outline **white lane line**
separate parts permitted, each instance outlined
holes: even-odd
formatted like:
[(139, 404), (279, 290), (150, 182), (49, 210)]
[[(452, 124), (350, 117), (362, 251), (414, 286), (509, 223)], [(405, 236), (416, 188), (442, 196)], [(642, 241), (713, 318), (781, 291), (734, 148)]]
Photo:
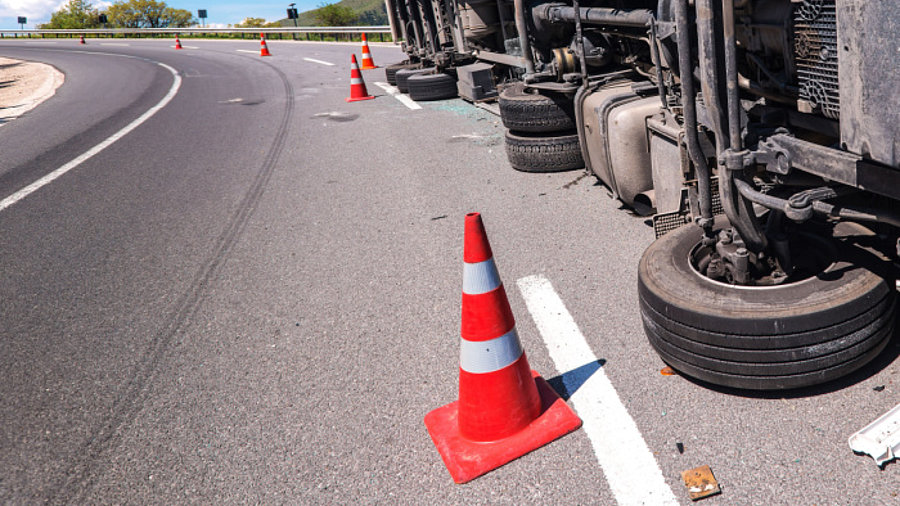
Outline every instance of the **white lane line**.
[(200, 47), (194, 46), (183, 45), (181, 46), (185, 49), (192, 49), (197, 50), (195, 49), (200, 49)]
[[(635, 423), (622, 403), (613, 385), (601, 366), (571, 395), (570, 400), (583, 422), (583, 427), (592, 443), (595, 453), (618, 504), (623, 505), (679, 505), (678, 501), (666, 483), (661, 471)], [(558, 371), (564, 373), (597, 361), (597, 357), (590, 348), (580, 330), (549, 281), (545, 277), (537, 275), (518, 279), (517, 284), (536, 325), (542, 335)]]
[(335, 64), (333, 63), (315, 59), (311, 58), (304, 57), (303, 60), (328, 66), (334, 66)]
[(135, 129), (153, 116), (170, 102), (178, 92), (182, 81), (181, 77), (175, 69), (163, 63), (156, 62), (156, 64), (168, 70), (173, 76), (173, 82), (168, 92), (161, 101), (145, 112), (139, 117), (117, 132), (79, 156), (57, 169), (0, 201), (0, 211), (4, 210), (78, 166), (114, 143)]
[(397, 88), (387, 83), (381, 82), (374, 82), (375, 85), (379, 87), (402, 103), (410, 109), (415, 110), (423, 109), (423, 108), (406, 95), (402, 94)]
[(259, 51), (255, 51), (242, 49), (238, 49), (235, 51), (240, 52), (256, 54), (258, 54), (261, 52)]
[(100, 43), (100, 45), (105, 46), (119, 46), (128, 47), (131, 45), (127, 43)]

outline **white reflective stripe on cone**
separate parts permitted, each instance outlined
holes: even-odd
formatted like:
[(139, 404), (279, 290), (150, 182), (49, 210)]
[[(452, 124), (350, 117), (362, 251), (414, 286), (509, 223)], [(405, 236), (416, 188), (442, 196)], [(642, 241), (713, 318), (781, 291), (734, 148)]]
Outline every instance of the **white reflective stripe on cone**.
[(351, 78), (350, 83), (352, 85), (361, 85), (363, 84), (363, 80), (360, 78)]
[(363, 60), (364, 59), (370, 59), (371, 57), (370, 53), (362, 53)]
[(497, 338), (484, 341), (468, 341), (461, 338), (460, 359), (460, 366), (462, 370), (471, 373), (489, 373), (499, 370), (512, 364), (521, 357), (523, 352), (516, 329), (514, 328), (505, 334)]
[(472, 263), (464, 263), (463, 284), (463, 293), (470, 295), (477, 295), (489, 292), (500, 286), (501, 282), (496, 266), (492, 258), (482, 262)]

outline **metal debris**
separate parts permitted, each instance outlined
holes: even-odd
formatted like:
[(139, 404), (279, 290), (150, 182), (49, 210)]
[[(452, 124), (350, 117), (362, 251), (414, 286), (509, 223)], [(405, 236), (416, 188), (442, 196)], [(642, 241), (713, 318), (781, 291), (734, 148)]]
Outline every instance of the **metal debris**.
[(717, 494), (721, 493), (721, 489), (710, 468), (707, 464), (696, 468), (684, 471), (680, 474), (685, 485), (688, 490), (690, 499), (694, 501)]
[(855, 452), (871, 455), (879, 467), (891, 460), (900, 456), (900, 403), (893, 408), (865, 427), (848, 438), (849, 447)]

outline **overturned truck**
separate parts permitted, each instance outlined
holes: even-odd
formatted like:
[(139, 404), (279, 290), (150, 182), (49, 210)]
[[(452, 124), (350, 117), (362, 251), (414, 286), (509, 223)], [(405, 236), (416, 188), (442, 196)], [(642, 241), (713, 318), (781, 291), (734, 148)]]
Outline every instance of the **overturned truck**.
[(510, 163), (515, 169), (534, 172), (586, 168), (637, 213), (651, 216), (656, 238), (639, 262), (639, 299), (645, 333), (663, 361), (687, 375), (718, 386), (766, 390), (804, 387), (833, 380), (865, 367), (886, 348), (893, 336), (900, 213), (900, 59), (897, 51), (900, 10), (890, 3), (853, 0), (662, 0), (656, 1), (386, 0), (395, 37), (401, 39), (409, 60), (388, 69), (431, 97), (459, 93), (474, 101), (498, 96)]

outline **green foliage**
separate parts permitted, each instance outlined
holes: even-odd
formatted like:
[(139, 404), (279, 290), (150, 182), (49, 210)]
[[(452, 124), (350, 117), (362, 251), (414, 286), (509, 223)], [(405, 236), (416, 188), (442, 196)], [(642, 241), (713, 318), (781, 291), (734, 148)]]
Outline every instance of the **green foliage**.
[(99, 27), (99, 13), (87, 0), (69, 0), (62, 8), (52, 14), (50, 22), (39, 26), (42, 29), (77, 29), (94, 28)]
[(320, 26), (347, 26), (352, 24), (357, 21), (358, 16), (351, 8), (337, 4), (322, 4), (315, 12), (316, 24)]
[(117, 28), (152, 28), (185, 27), (197, 24), (191, 12), (187, 10), (168, 7), (165, 2), (153, 0), (118, 0), (107, 9), (110, 25)]
[[(340, 0), (336, 5), (349, 8), (357, 15), (357, 20), (351, 25), (388, 25), (388, 20), (384, 0)], [(319, 24), (316, 15), (319, 9), (301, 12), (297, 21), (300, 26), (309, 26)], [(282, 20), (283, 26), (293, 26), (292, 23), (285, 23), (289, 20)]]
[(266, 22), (265, 18), (259, 18), (249, 17), (244, 19), (241, 23), (234, 25), (237, 28), (260, 28), (265, 26)]

